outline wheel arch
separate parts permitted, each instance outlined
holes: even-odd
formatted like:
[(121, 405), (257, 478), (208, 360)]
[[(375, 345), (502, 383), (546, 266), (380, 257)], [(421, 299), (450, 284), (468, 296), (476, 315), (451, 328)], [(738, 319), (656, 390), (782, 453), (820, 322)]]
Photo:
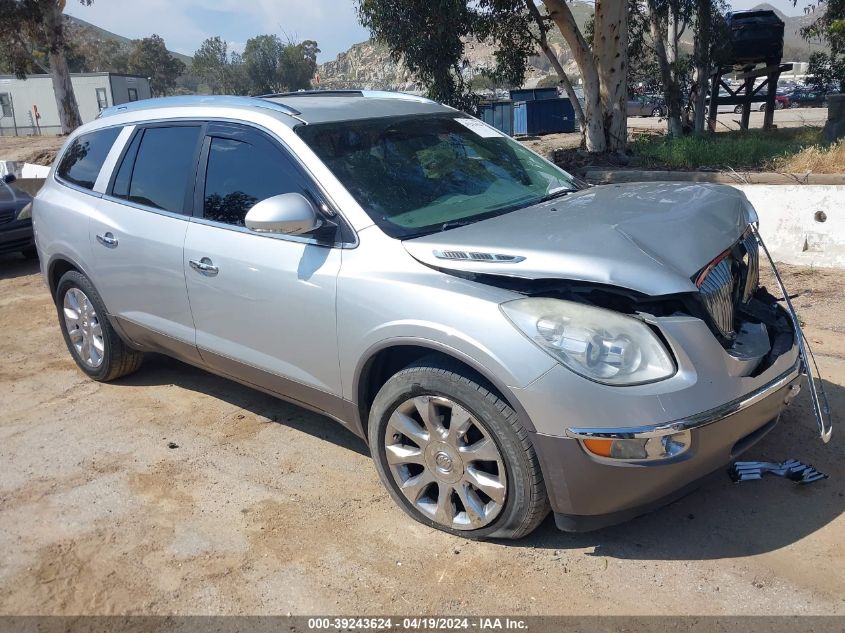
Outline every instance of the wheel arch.
[(495, 393), (514, 410), (526, 431), (535, 432), (534, 426), (526, 412), (509, 387), (500, 380), (485, 366), (469, 356), (455, 349), (433, 340), (407, 339), (394, 339), (377, 344), (367, 350), (357, 368), (352, 388), (356, 399), (356, 408), (362, 437), (367, 438), (370, 408), (379, 390), (397, 372), (424, 358), (437, 359), (451, 364)]
[(80, 266), (70, 258), (60, 255), (52, 257), (47, 266), (47, 281), (51, 296), (55, 299), (58, 284), (63, 275), (72, 270), (78, 271), (82, 274), (86, 274), (81, 266)]

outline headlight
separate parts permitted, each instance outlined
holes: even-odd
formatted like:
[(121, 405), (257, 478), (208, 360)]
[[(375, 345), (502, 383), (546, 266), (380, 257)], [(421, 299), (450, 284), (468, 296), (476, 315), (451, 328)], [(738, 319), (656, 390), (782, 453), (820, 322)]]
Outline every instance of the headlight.
[(21, 220), (30, 219), (32, 216), (32, 202), (25, 205), (21, 210), (16, 217), (16, 220), (20, 221)]
[(611, 385), (630, 385), (652, 382), (668, 378), (676, 372), (672, 358), (656, 335), (641, 321), (612, 311), (567, 301), (547, 298), (527, 298), (504, 303), (500, 307), (509, 320), (530, 339), (556, 359), (577, 374), (598, 382)]

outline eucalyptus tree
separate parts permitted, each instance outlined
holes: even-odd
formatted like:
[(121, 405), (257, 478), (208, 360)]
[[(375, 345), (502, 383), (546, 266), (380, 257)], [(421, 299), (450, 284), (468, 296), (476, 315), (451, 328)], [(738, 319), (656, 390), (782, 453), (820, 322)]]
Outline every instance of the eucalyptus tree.
[[(431, 0), (425, 3), (414, 0), (358, 0), (358, 18), (377, 40), (387, 45), (395, 60), (402, 59), (433, 98), (466, 109), (474, 107), (475, 99), (463, 71), (465, 63), (465, 40), (471, 38), (495, 44), (496, 76), (517, 85), (522, 83), (527, 67), (527, 58), (536, 53), (538, 17), (525, 0)], [(544, 28), (556, 28), (568, 45), (581, 74), (584, 88), (584, 114), (586, 148), (592, 152), (623, 151), (627, 140), (627, 65), (628, 15), (626, 3), (618, 0), (595, 0), (594, 38), (589, 42), (577, 24), (569, 4), (564, 0), (543, 0), (544, 10), (539, 19)]]
[[(50, 74), (57, 105), (62, 133), (68, 134), (82, 123), (72, 85), (67, 58), (67, 30), (64, 21), (65, 0), (0, 0), (0, 42), (5, 64), (19, 79), (36, 71), (46, 72)], [(78, 0), (85, 6), (92, 4), (92, 0)], [(46, 50), (46, 57), (42, 58), (38, 53)]]

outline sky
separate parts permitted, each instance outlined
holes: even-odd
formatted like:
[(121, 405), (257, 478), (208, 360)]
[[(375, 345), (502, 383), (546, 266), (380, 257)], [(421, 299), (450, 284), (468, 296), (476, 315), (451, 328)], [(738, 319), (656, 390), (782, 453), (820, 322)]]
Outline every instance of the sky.
[[(247, 39), (257, 34), (276, 33), (286, 39), (300, 40), (309, 39), (318, 41), (321, 52), (318, 58), (320, 62), (330, 60), (353, 44), (368, 39), (368, 31), (358, 24), (352, 0), (191, 0), (95, 0), (91, 7), (69, 0), (65, 12), (109, 31), (133, 39), (145, 37), (155, 33), (163, 37), (169, 49), (191, 56), (207, 37), (218, 35), (230, 43), (235, 50), (241, 51)], [(788, 15), (800, 15), (803, 11), (802, 0), (796, 9), (791, 0), (767, 0), (774, 6)], [(747, 9), (759, 4), (760, 0), (732, 0), (733, 9)]]

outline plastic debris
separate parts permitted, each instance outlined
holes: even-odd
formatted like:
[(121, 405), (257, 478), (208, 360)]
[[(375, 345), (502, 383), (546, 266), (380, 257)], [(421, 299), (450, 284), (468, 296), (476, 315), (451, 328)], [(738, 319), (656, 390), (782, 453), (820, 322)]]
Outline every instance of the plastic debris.
[(826, 474), (822, 473), (811, 466), (794, 459), (790, 459), (781, 463), (748, 461), (744, 462), (735, 462), (729, 470), (729, 475), (734, 482), (739, 482), (762, 479), (763, 474), (771, 474), (789, 479), (797, 484), (805, 484), (829, 478)]

